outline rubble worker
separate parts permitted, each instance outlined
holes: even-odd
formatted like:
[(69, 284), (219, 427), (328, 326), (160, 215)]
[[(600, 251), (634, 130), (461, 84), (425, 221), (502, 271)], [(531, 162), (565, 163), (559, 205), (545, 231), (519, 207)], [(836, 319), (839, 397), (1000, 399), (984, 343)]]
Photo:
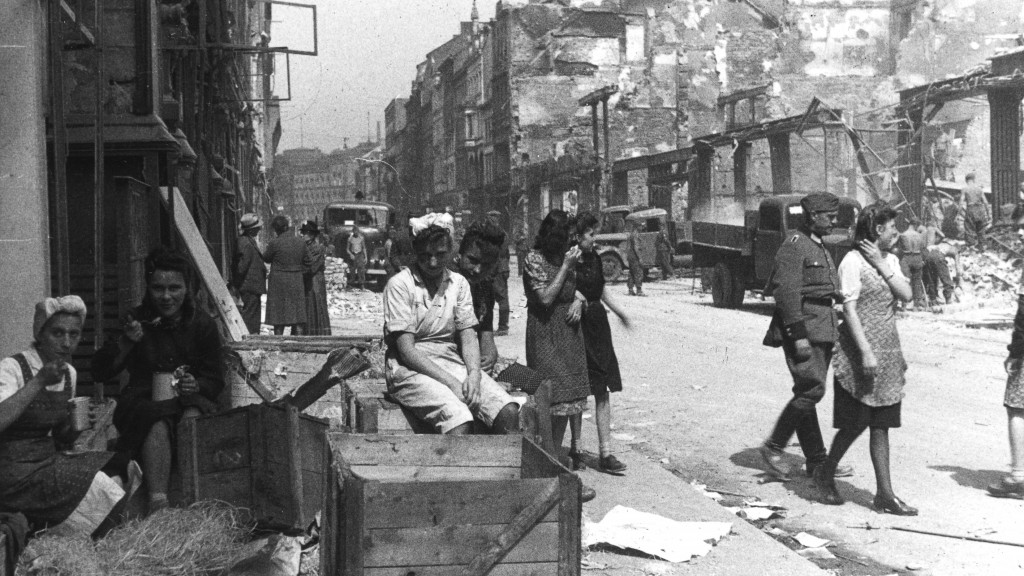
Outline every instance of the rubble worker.
[(938, 305), (938, 285), (941, 284), (945, 304), (953, 303), (956, 299), (955, 284), (948, 266), (947, 257), (953, 258), (958, 280), (960, 267), (958, 246), (960, 241), (943, 239), (939, 243), (926, 247), (923, 253), (925, 266), (924, 271), (924, 279), (925, 289), (932, 306)]
[(642, 265), (640, 251), (640, 239), (639, 234), (646, 223), (637, 220), (633, 225), (628, 237), (626, 250), (627, 256), (627, 264), (629, 269), (627, 281), (628, 293), (631, 296), (646, 296), (642, 290), (642, 286), (645, 274), (645, 271)]
[(656, 238), (657, 262), (661, 272), (662, 280), (667, 280), (673, 278), (675, 274), (672, 263), (672, 258), (674, 251), (668, 236), (667, 230), (662, 226)]
[[(1008, 420), (1008, 433), (1011, 456), (1011, 464), (1010, 475), (989, 486), (988, 491), (992, 496), (1024, 499), (1024, 370), (1022, 370), (1022, 358), (1024, 358), (1024, 274), (1022, 276), (1018, 291), (1018, 305), (1011, 340), (1008, 349), (1008, 356), (1003, 364), (1008, 375), (1004, 399)], [(1024, 238), (1024, 218), (1015, 220), (1018, 235)]]
[(416, 263), (398, 273), (388, 282), (384, 291), (384, 335), (388, 346), (385, 361), (385, 376), (390, 397), (441, 434), (469, 434), (475, 417), (496, 434), (519, 433), (519, 404), (499, 385), (481, 370), (479, 342), (475, 328), (478, 324), (469, 283), (461, 274), (449, 271), (447, 267), (452, 249), (450, 214), (430, 214), (411, 220)]
[(517, 261), (518, 272), (520, 277), (524, 275), (526, 256), (529, 250), (529, 243), (527, 233), (522, 229), (520, 229), (515, 238), (515, 249)]
[(925, 197), (924, 215), (924, 221), (927, 227), (933, 227), (942, 233), (944, 225), (945, 214), (944, 213), (941, 199), (937, 192), (934, 191)]
[(845, 320), (841, 328), (834, 358), (834, 426), (838, 429), (826, 461), (815, 469), (814, 480), (824, 504), (839, 505), (844, 502), (834, 483), (834, 471), (846, 452), (865, 429), (870, 428), (870, 453), (876, 480), (876, 493), (873, 503), (877, 511), (902, 516), (915, 516), (918, 512), (895, 495), (891, 484), (889, 429), (901, 427), (900, 415), (907, 364), (903, 356), (896, 324), (895, 305), (897, 300), (908, 301), (914, 296), (910, 283), (901, 271), (897, 257), (890, 252), (899, 235), (896, 225), (897, 212), (884, 202), (866, 207), (858, 217), (854, 238), (855, 249), (844, 257), (839, 267), (839, 273)]
[(964, 215), (965, 239), (969, 245), (976, 245), (980, 249), (984, 248), (985, 234), (991, 223), (992, 210), (985, 195), (980, 186), (975, 183), (975, 173), (968, 173), (965, 177), (965, 185), (961, 192), (959, 206)]
[[(497, 270), (494, 275), (495, 298), (499, 308), (498, 328), (493, 335), (502, 336), (507, 335), (509, 330), (510, 305), (508, 291), (508, 280), (510, 276), (510, 258), (508, 236), (502, 231), (504, 240), (498, 254)], [(501, 212), (497, 210), (492, 210), (487, 213), (488, 220), (501, 230), (500, 222)]]
[(933, 219), (917, 227), (918, 231), (924, 236), (924, 244), (926, 247), (931, 246), (936, 244), (945, 238), (945, 234), (941, 231), (941, 227), (937, 225), (935, 220)]
[(914, 309), (919, 311), (926, 308), (925, 291), (922, 277), (924, 266), (922, 252), (926, 245), (924, 235), (919, 232), (920, 221), (916, 216), (912, 216), (908, 219), (909, 225), (905, 231), (898, 235), (898, 244), (899, 258), (902, 274), (910, 279), (913, 295)]
[[(176, 425), (181, 419), (216, 412), (217, 399), (223, 388), (221, 350), (223, 345), (216, 322), (195, 304), (196, 277), (189, 260), (180, 253), (159, 246), (149, 254), (145, 262), (146, 291), (141, 304), (129, 313), (120, 336), (108, 340), (106, 345), (93, 356), (92, 372), (97, 382), (107, 382), (127, 370), (128, 382), (117, 402), (113, 420), (119, 435), (115, 451), (141, 463), (144, 483), (148, 490), (150, 513), (167, 507), (171, 465), (174, 460)], [(275, 286), (271, 272), (271, 290)]]
[(33, 325), (34, 342), (28, 349), (0, 361), (0, 514), (23, 514), (32, 531), (44, 529), (54, 533), (75, 534), (88, 538), (125, 494), (122, 488), (101, 470), (111, 460), (112, 452), (66, 452), (79, 432), (73, 430), (69, 416), (69, 400), (75, 397), (77, 372), (71, 364), (72, 356), (80, 340), (86, 316), (86, 306), (79, 296), (70, 295), (58, 298), (48, 298), (36, 304)]
[(278, 214), (271, 221), (271, 227), (277, 236), (269, 242), (262, 258), (271, 265), (266, 303), (265, 323), (272, 325), (275, 335), (283, 335), (286, 326), (291, 326), (291, 335), (300, 335), (304, 333), (306, 314), (303, 279), (303, 264), (306, 258), (306, 244), (304, 240), (290, 233), (291, 225), (287, 217)]
[(365, 237), (357, 224), (353, 226), (352, 231), (347, 241), (346, 252), (352, 264), (355, 277), (358, 279), (360, 290), (365, 290), (367, 264), (368, 258)]
[(601, 471), (617, 474), (624, 472), (628, 468), (611, 453), (611, 416), (610, 393), (622, 391), (622, 380), (613, 344), (606, 306), (615, 313), (625, 327), (630, 328), (630, 321), (622, 308), (613, 300), (610, 292), (606, 290), (601, 259), (596, 253), (594, 236), (598, 226), (598, 219), (593, 213), (583, 212), (576, 217), (576, 233), (582, 254), (576, 268), (577, 294), (583, 297), (582, 329), (584, 337), (590, 389), (595, 401), (599, 448), (598, 466)]
[(243, 321), (250, 334), (260, 334), (262, 314), (262, 295), (266, 293), (267, 270), (256, 238), (263, 226), (261, 219), (256, 214), (248, 213), (242, 216), (240, 223), (241, 232), (234, 257), (232, 270), (233, 274), (232, 285), (239, 292), (241, 303), (241, 313)]
[(582, 253), (579, 246), (570, 246), (573, 222), (564, 210), (551, 210), (542, 222), (533, 249), (527, 254), (524, 281), (528, 312), (525, 344), (527, 365), (553, 381), (551, 414), (553, 442), (556, 449), (561, 449), (567, 423), (571, 425), (570, 457), (577, 463), (580, 459), (579, 442), (582, 430), (582, 417), (590, 390), (583, 333), (580, 323), (584, 298), (576, 293), (576, 265)]
[(326, 248), (320, 241), (320, 232), (318, 224), (314, 221), (306, 220), (300, 229), (306, 244), (306, 259), (303, 265), (304, 270), (303, 277), (306, 310), (305, 333), (312, 335), (331, 335), (331, 329), (327, 299), (327, 292), (325, 276), (326, 260)]
[[(816, 405), (824, 397), (826, 377), (837, 337), (837, 316), (832, 306), (840, 299), (838, 278), (834, 262), (822, 242), (836, 224), (839, 202), (837, 197), (829, 193), (812, 193), (800, 200), (804, 218), (800, 229), (788, 237), (776, 254), (775, 265), (766, 288), (766, 295), (774, 295), (776, 309), (764, 340), (765, 345), (783, 348), (787, 365), (794, 381), (793, 396), (782, 412), (771, 435), (760, 449), (770, 475), (784, 481), (788, 479), (789, 470), (783, 466), (783, 451), (795, 431), (806, 459), (806, 473), (811, 476), (814, 469), (825, 461), (827, 454), (817, 418)], [(837, 476), (852, 476), (852, 468), (844, 467), (836, 471)]]
[(386, 239), (383, 246), (385, 266), (388, 280), (397, 273), (400, 267), (395, 265), (396, 261), (395, 257), (397, 252), (396, 247), (397, 232), (393, 226), (388, 226), (386, 234)]

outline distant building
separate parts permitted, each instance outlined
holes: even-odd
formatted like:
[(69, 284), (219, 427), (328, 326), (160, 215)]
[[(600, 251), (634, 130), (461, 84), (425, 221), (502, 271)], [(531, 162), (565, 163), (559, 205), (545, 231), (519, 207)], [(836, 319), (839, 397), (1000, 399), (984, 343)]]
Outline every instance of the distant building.
[(279, 205), (284, 207), (284, 214), (289, 215), (296, 224), (305, 220), (318, 220), (326, 204), (339, 200), (361, 198), (372, 199), (367, 192), (376, 193), (377, 184), (370, 191), (365, 183), (361, 158), (367, 158), (379, 145), (369, 142), (364, 142), (354, 147), (336, 150), (325, 154), (318, 148), (299, 148), (282, 151), (274, 160), (275, 165), (272, 178), (277, 195)]

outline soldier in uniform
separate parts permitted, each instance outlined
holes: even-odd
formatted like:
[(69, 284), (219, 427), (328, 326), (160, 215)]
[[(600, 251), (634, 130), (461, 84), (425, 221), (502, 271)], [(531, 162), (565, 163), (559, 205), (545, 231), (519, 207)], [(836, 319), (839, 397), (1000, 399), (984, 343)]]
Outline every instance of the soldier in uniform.
[[(811, 476), (815, 467), (825, 461), (827, 453), (818, 422), (816, 406), (825, 394), (825, 382), (838, 332), (838, 318), (833, 306), (841, 300), (837, 267), (821, 241), (836, 224), (839, 202), (837, 197), (829, 193), (813, 193), (801, 200), (804, 217), (803, 226), (786, 240), (776, 254), (775, 266), (765, 291), (774, 296), (776, 309), (764, 341), (765, 345), (783, 348), (787, 365), (794, 381), (793, 396), (782, 412), (771, 435), (760, 449), (769, 473), (784, 481), (788, 479), (789, 471), (783, 464), (783, 451), (795, 431), (806, 460), (806, 473)], [(852, 468), (841, 466), (835, 476), (850, 476)]]
[[(494, 334), (500, 336), (507, 335), (509, 330), (510, 306), (508, 292), (508, 280), (510, 276), (510, 257), (508, 237), (507, 233), (499, 250), (497, 263), (498, 267), (494, 276), (494, 287), (495, 297), (499, 310), (498, 327)], [(500, 222), (501, 212), (497, 210), (492, 210), (487, 213), (487, 220), (501, 230)]]

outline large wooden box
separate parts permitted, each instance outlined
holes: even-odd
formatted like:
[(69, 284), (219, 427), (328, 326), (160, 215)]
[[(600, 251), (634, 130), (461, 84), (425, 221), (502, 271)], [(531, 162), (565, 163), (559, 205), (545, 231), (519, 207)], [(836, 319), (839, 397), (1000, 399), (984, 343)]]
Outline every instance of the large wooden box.
[(293, 406), (251, 405), (212, 415), (183, 420), (179, 442), (179, 452), (183, 491), (186, 501), (220, 500), (249, 511), (253, 519), (266, 526), (287, 530), (305, 530), (314, 520), (323, 503), (328, 474), (329, 450), (327, 439), (328, 424), (323, 420), (302, 414)]
[(519, 436), (373, 435), (335, 433), (329, 437), (334, 460), (324, 506), (321, 545), (321, 573), (325, 576), (439, 576), (470, 575), (533, 576), (580, 575), (581, 481), (529, 440)]

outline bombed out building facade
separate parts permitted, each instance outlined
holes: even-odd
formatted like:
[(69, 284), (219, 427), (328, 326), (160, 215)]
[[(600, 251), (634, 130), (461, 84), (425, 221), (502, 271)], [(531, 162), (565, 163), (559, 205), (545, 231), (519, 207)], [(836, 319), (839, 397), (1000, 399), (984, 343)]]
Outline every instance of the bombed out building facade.
[[(513, 229), (531, 228), (551, 208), (590, 209), (622, 204), (664, 207), (678, 220), (700, 217), (703, 209), (742, 219), (742, 213), (765, 194), (826, 190), (868, 202), (880, 198), (917, 207), (922, 177), (957, 182), (973, 170), (982, 186), (990, 186), (991, 157), (990, 109), (984, 94), (950, 99), (923, 118), (900, 104), (902, 91), (983, 68), (991, 57), (1019, 47), (1020, 3), (972, 1), (688, 0), (502, 0), (492, 21), (481, 22), (474, 13), (453, 38), (430, 53), (417, 69), (410, 94), (388, 104), (385, 158), (396, 168), (382, 185), (381, 196), (413, 213), (424, 210), (481, 211), (500, 209)], [(790, 128), (786, 134), (740, 142), (730, 131), (805, 114), (811, 105), (831, 112), (833, 120), (811, 129)], [(785, 150), (787, 178), (772, 177), (772, 147)], [(590, 107), (585, 98), (603, 90), (604, 101)], [(710, 176), (699, 177), (699, 164), (710, 170)], [(723, 135), (703, 145), (706, 135)]]

